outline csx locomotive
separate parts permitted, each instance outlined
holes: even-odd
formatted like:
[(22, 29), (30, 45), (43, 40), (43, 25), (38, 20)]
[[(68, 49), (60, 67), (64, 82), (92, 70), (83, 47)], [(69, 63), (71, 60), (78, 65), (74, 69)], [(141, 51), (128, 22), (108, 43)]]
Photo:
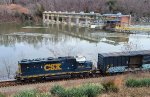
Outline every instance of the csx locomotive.
[(58, 77), (62, 77), (67, 76), (71, 77), (88, 76), (92, 76), (96, 74), (102, 75), (116, 73), (122, 73), (127, 71), (140, 70), (150, 70), (150, 50), (145, 50), (141, 51), (132, 51), (124, 52), (104, 53), (99, 53), (98, 55), (98, 59), (97, 66), (94, 66), (92, 62), (93, 61), (88, 61), (84, 58), (86, 57), (66, 57), (50, 58), (29, 60), (25, 59), (18, 62), (18, 70), (15, 77), (18, 81), (35, 80), (44, 80), (49, 78)]
[(68, 76), (72, 77), (77, 76), (82, 76), (80, 75), (86, 76), (92, 74), (94, 72), (93, 67), (93, 63), (90, 61), (86, 61), (85, 58), (82, 58), (82, 60), (78, 58), (72, 57), (61, 57), (55, 58), (49, 57), (51, 58), (37, 59), (31, 60), (27, 60), (25, 59), (18, 62), (18, 67), (19, 67), (16, 75), (16, 79), (20, 81), (33, 80), (44, 80), (48, 78), (55, 77)]

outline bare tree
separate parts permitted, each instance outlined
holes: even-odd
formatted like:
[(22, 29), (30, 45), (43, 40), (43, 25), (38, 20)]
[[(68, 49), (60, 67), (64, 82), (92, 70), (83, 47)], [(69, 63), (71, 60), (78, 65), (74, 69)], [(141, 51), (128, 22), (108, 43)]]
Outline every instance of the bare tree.
[[(150, 22), (150, 18), (149, 20), (150, 14), (150, 10), (149, 12), (150, 6), (150, 0), (0, 0), (0, 4), (11, 4), (13, 3), (23, 5), (25, 7), (26, 7), (33, 12), (35, 12), (37, 9), (36, 5), (39, 4), (47, 11), (74, 11), (78, 12), (82, 11), (87, 12), (93, 11), (101, 13), (113, 13), (120, 12), (124, 14), (130, 14), (136, 18), (138, 21), (141, 18), (145, 17), (147, 18), (148, 16), (148, 20), (145, 20), (149, 22)], [(35, 16), (37, 15), (35, 14), (34, 14)]]
[(10, 78), (12, 72), (11, 71), (11, 67), (8, 60), (4, 59), (2, 60), (5, 67), (6, 72), (7, 74), (7, 78)]
[(52, 46), (51, 44), (51, 47), (47, 47), (47, 48), (52, 56), (56, 57), (63, 56), (75, 56), (83, 51), (81, 49), (79, 53), (78, 51), (80, 50), (77, 50), (76, 46), (66, 45), (59, 47), (61, 46), (54, 45)]
[(138, 44), (131, 42), (127, 43), (125, 43), (121, 49), (123, 52), (127, 52), (126, 51), (130, 52), (131, 51), (135, 51), (140, 50), (142, 46), (138, 43)]

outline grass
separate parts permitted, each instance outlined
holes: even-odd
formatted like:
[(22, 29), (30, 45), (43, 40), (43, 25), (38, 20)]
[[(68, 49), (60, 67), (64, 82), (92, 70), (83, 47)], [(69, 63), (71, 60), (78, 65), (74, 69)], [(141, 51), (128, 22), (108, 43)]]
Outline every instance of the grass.
[(103, 86), (99, 84), (86, 84), (80, 87), (84, 94), (88, 97), (97, 97), (97, 95), (101, 94), (104, 90)]
[(35, 90), (24, 90), (26, 91), (22, 91), (18, 93), (15, 95), (13, 96), (16, 97), (36, 97), (36, 96), (38, 92)]
[(75, 97), (84, 97), (84, 94), (81, 89), (77, 88), (74, 87), (74, 88), (69, 89), (65, 91), (65, 96), (68, 97), (66, 96)]
[(0, 97), (4, 97), (6, 96), (1, 93), (0, 94)]
[(55, 96), (56, 96), (56, 95), (60, 97), (60, 96), (64, 95), (65, 90), (62, 86), (58, 85), (55, 85), (51, 88), (50, 93)]
[(90, 84), (85, 84), (78, 87), (68, 88), (70, 89), (65, 89), (61, 86), (59, 86), (57, 85), (52, 87), (50, 91), (52, 95), (60, 97), (96, 97), (100, 94), (101, 94), (104, 89), (102, 85), (89, 83)]
[(145, 78), (143, 79), (128, 79), (126, 82), (126, 86), (129, 87), (150, 87), (150, 78)]
[(41, 93), (36, 95), (38, 97), (51, 97), (51, 95), (47, 93)]
[(47, 93), (40, 93), (39, 91), (35, 90), (24, 90), (26, 91), (22, 91), (13, 96), (14, 97), (51, 97), (51, 95)]

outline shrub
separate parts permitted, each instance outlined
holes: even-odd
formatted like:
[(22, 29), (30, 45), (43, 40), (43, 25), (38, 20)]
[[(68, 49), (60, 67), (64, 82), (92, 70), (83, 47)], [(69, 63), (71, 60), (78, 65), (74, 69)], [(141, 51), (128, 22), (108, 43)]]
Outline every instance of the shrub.
[(50, 94), (57, 95), (60, 97), (63, 95), (64, 95), (65, 89), (61, 86), (57, 85), (54, 85), (51, 89), (50, 91), (52, 93)]
[(51, 97), (51, 95), (46, 93), (41, 93), (36, 96), (38, 97)]
[(86, 84), (82, 86), (81, 85), (81, 89), (85, 96), (90, 97), (95, 97), (101, 93), (102, 93), (102, 92), (104, 89), (102, 85), (94, 84)]
[(35, 90), (24, 90), (26, 91), (22, 91), (15, 95), (14, 97), (36, 97), (37, 93), (37, 91)]
[(67, 90), (66, 90), (64, 94), (65, 94), (64, 97), (84, 97), (85, 96), (83, 92), (80, 88), (72, 88)]
[(83, 85), (79, 86), (81, 87), (76, 88), (64, 89), (63, 87), (59, 86), (53, 86), (50, 91), (53, 95), (60, 97), (95, 97), (101, 93), (102, 93), (102, 92), (104, 89), (102, 85), (92, 84), (87, 84)]
[(1, 93), (0, 94), (0, 97), (4, 97), (6, 96)]
[(104, 83), (102, 84), (105, 90), (105, 92), (116, 92), (116, 94), (119, 90), (119, 88), (115, 85), (113, 81), (108, 81), (110, 82)]
[(144, 78), (146, 79), (141, 80), (141, 86), (150, 87), (150, 77), (148, 80), (148, 78)]
[(136, 87), (140, 85), (139, 83), (140, 82), (133, 79), (128, 79), (126, 82), (126, 86), (131, 87)]
[(134, 79), (128, 79), (126, 82), (126, 86), (129, 87), (149, 87), (150, 85), (150, 78), (147, 78), (138, 80)]

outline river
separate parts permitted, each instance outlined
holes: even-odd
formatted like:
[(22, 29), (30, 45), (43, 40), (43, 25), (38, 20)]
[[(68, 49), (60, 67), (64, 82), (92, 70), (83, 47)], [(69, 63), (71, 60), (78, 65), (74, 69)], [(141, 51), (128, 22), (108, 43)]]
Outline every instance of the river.
[[(14, 75), (16, 70), (17, 70), (17, 62), (23, 59), (44, 58), (49, 57), (68, 56), (72, 56), (81, 55), (86, 56), (87, 60), (92, 60), (96, 65), (98, 54), (98, 53), (111, 52), (127, 51), (132, 50), (146, 50), (150, 49), (150, 33), (146, 32), (142, 32), (134, 34), (125, 33), (111, 32), (101, 31), (92, 29), (84, 28), (72, 27), (74, 26), (60, 25), (52, 24), (48, 26), (42, 28), (22, 28), (29, 25), (13, 24), (0, 24), (0, 79), (2, 79), (7, 78), (7, 74), (10, 73), (10, 75)], [(39, 25), (36, 25), (36, 27), (39, 27)]]

